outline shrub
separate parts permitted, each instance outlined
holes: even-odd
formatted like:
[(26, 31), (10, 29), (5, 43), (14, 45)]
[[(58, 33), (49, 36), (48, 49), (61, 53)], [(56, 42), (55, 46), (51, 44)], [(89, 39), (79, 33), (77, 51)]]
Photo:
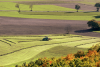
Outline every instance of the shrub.
[(100, 49), (100, 47), (97, 43), (94, 47), (94, 45), (90, 48), (87, 50), (96, 50), (98, 53)]
[(79, 57), (85, 56), (84, 51), (81, 50), (79, 51), (75, 54), (74, 53), (75, 57), (81, 58)]

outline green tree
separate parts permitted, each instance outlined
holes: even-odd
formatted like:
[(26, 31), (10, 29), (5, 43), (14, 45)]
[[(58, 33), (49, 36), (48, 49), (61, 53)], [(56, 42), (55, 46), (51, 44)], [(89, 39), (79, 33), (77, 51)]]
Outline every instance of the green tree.
[(99, 29), (100, 28), (100, 24), (95, 20), (91, 20), (87, 22), (88, 26), (91, 27), (93, 28), (91, 29)]
[(32, 11), (33, 5), (31, 5), (28, 7), (32, 9), (29, 11)]
[(99, 12), (100, 4), (100, 3), (96, 3), (95, 6), (97, 8), (97, 12)]
[(15, 7), (18, 8), (19, 8), (19, 11), (17, 12), (21, 12), (20, 11), (19, 4), (16, 4)]
[(75, 5), (75, 9), (77, 10), (77, 13), (80, 8), (80, 6), (79, 5)]

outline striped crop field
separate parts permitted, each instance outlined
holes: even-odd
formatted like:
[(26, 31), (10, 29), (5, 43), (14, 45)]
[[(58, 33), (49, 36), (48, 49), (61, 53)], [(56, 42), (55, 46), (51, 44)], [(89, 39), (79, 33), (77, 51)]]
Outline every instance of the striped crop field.
[[(15, 64), (19, 64), (23, 62), (27, 62), (29, 60), (35, 60), (40, 57), (44, 57), (43, 56), (41, 53), (45, 53), (45, 55), (44, 56), (51, 57), (55, 56), (60, 57), (61, 55), (65, 55), (65, 52), (66, 52), (67, 54), (67, 49), (66, 50), (66, 51), (63, 50), (61, 51), (64, 51), (64, 54), (63, 52), (59, 54), (59, 55), (54, 54), (59, 51), (62, 48), (57, 49), (56, 52), (55, 51), (53, 48), (55, 48), (55, 49), (59, 47), (57, 46), (60, 46), (65, 49), (66, 48), (70, 47), (68, 48), (73, 48), (73, 49), (76, 53), (78, 49), (86, 50), (92, 46), (93, 45), (100, 43), (100, 38), (95, 37), (91, 37), (78, 35), (67, 34), (65, 35), (61, 34), (57, 35), (51, 34), (53, 35), (32, 35), (28, 36), (30, 35), (24, 36), (0, 36), (0, 65), (6, 67), (14, 67)], [(42, 39), (46, 36), (47, 36), (53, 40), (47, 41), (42, 41)], [(51, 54), (49, 54), (48, 50), (51, 51), (53, 50), (51, 49), (53, 49), (55, 53)], [(35, 59), (31, 59), (31, 58), (33, 58)]]

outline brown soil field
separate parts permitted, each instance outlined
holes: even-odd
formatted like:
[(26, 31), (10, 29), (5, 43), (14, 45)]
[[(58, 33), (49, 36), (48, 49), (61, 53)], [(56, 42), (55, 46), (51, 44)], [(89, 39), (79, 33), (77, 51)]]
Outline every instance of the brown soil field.
[[(50, 0), (46, 1), (21, 1), (19, 2), (18, 0), (18, 3), (26, 4), (30, 5), (28, 4), (39, 5), (54, 5), (63, 7), (75, 9), (75, 5), (77, 4), (80, 5), (81, 9), (80, 7), (80, 10), (85, 10), (83, 11), (90, 10), (88, 11), (95, 10), (96, 10), (96, 7), (93, 6), (96, 4), (92, 5), (91, 5), (79, 3), (76, 1), (83, 1), (81, 0), (63, 0), (65, 1), (61, 0), (48, 1)], [(97, 0), (94, 2), (99, 1)], [(90, 1), (92, 2), (94, 0)], [(89, 1), (91, 0), (87, 0)], [(67, 2), (68, 2), (68, 3), (67, 4)]]
[(42, 19), (32, 19), (20, 18), (4, 17), (0, 17), (0, 35), (33, 35), (48, 34), (65, 34), (66, 32), (65, 28), (69, 25), (70, 25), (70, 34), (75, 34), (87, 36), (100, 37), (100, 33), (91, 32), (89, 29), (90, 29), (87, 24), (88, 21), (69, 20), (58, 20)]
[(83, 11), (89, 10), (89, 11), (93, 10), (96, 11), (96, 7), (95, 7), (91, 5), (82, 4), (78, 3), (71, 3), (67, 4), (54, 4), (54, 5), (63, 7), (75, 9), (75, 5), (77, 4), (81, 6), (80, 10), (85, 10)]

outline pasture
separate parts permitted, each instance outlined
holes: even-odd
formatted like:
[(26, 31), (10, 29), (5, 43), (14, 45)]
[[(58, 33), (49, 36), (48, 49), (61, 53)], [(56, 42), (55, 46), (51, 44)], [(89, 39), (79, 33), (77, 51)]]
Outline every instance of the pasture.
[[(18, 13), (18, 12), (12, 12), (12, 11), (10, 11), (8, 12), (8, 11), (2, 11), (0, 12), (0, 16), (6, 16), (6, 17), (18, 17), (18, 18), (33, 18), (33, 19), (56, 19), (56, 20), (87, 20), (88, 21), (88, 20), (94, 19), (98, 21), (100, 21), (100, 19), (99, 18), (95, 18), (95, 16), (98, 16), (100, 14), (98, 13), (98, 15), (93, 15), (92, 12), (91, 13), (87, 13), (87, 14), (91, 14), (91, 15), (86, 15), (85, 13), (79, 13), (80, 15), (77, 15), (78, 13), (70, 13), (70, 14), (67, 13), (64, 13), (64, 12), (58, 12), (58, 13), (55, 13), (55, 12), (34, 12), (35, 13), (21, 12), (21, 13)], [(32, 16), (31, 14), (33, 14)], [(84, 16), (85, 14), (86, 16)], [(70, 14), (72, 14), (70, 15)], [(83, 14), (81, 15), (81, 14)], [(97, 14), (97, 13), (96, 14)], [(68, 15), (67, 14), (68, 14)], [(69, 15), (69, 16), (68, 15)], [(75, 16), (76, 15), (76, 16)], [(82, 15), (83, 15), (83, 16)]]
[[(65, 34), (66, 35), (60, 34), (53, 34), (51, 35), (28, 35), (24, 36), (26, 35), (20, 36), (0, 36), (0, 44), (1, 42), (0, 47), (0, 65), (3, 66), (7, 67), (7, 66), (11, 67), (9, 66), (13, 67), (13, 65), (17, 64), (21, 64), (21, 63), (26, 61), (27, 63), (30, 60), (30, 61), (33, 60), (33, 61), (37, 59), (37, 58), (44, 57), (49, 57), (47, 58), (54, 57), (59, 57), (63, 55), (65, 56), (66, 55), (70, 53), (76, 53), (78, 49), (79, 50), (82, 50), (87, 51), (87, 49), (91, 47), (93, 45), (100, 43), (100, 38), (94, 37), (83, 36), (79, 35)], [(53, 39), (49, 41), (43, 41), (41, 40), (45, 37), (43, 36), (48, 36), (48, 37)], [(69, 46), (71, 50), (72, 47), (72, 49), (69, 53), (69, 48), (68, 48)], [(58, 47), (60, 46), (63, 48)], [(33, 59), (30, 58), (35, 58)], [(60, 51), (61, 49), (61, 53)]]
[[(53, 5), (33, 5), (33, 11), (76, 11), (76, 9), (67, 8)], [(18, 3), (8, 2), (0, 2), (0, 10), (17, 10), (19, 9), (14, 6)], [(19, 4), (19, 5), (20, 10), (24, 11), (22, 10), (26, 11), (30, 11), (29, 5)], [(9, 4), (9, 5), (8, 6), (8, 4)], [(52, 7), (52, 8), (51, 9), (51, 7)]]

